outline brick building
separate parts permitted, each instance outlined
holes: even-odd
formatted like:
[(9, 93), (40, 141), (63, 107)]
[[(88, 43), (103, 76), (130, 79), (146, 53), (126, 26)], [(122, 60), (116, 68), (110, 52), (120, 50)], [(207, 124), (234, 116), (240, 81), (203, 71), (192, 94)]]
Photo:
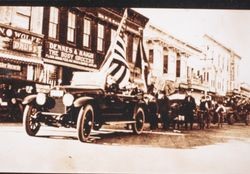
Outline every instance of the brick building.
[[(95, 71), (98, 69), (102, 62), (120, 22), (124, 11), (122, 8), (96, 8), (74, 7), (44, 7), (44, 15), (43, 26), (44, 42), (42, 55), (44, 58), (44, 81), (53, 85), (60, 83), (65, 84), (69, 84), (72, 76), (72, 71)], [(141, 31), (145, 26), (149, 19), (131, 9), (128, 9), (128, 15), (125, 32), (126, 51), (127, 57), (131, 67), (131, 70), (133, 70), (137, 47), (139, 42), (139, 38), (143, 37), (143, 33)]]
[(1, 76), (21, 79), (28, 80), (33, 80), (38, 81), (41, 74), (43, 63), (41, 54), (44, 35), (42, 33), (42, 25), (43, 7), (29, 7), (1, 6), (0, 9), (0, 73)]

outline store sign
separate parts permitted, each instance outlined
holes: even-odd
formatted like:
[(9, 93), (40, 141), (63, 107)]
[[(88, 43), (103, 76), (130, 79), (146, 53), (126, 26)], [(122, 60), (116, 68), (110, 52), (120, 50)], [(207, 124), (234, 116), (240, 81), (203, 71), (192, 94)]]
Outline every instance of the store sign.
[(0, 35), (6, 37), (7, 37), (15, 39), (21, 39), (29, 41), (32, 43), (42, 44), (42, 38), (29, 34), (19, 31), (15, 30), (11, 28), (6, 28), (8, 27), (2, 26), (0, 24)]
[[(111, 23), (118, 26), (120, 23), (120, 21), (118, 21), (111, 17), (105, 15), (101, 13), (98, 13), (98, 17), (103, 20), (107, 22)], [(134, 33), (138, 34), (140, 33), (136, 30), (131, 28), (132, 27), (126, 26), (126, 30)]]
[(13, 70), (17, 71), (21, 71), (21, 67), (22, 66), (13, 64), (2, 62), (0, 62), (0, 68)]
[(23, 51), (24, 52), (37, 53), (38, 51), (38, 45), (33, 44), (24, 40), (20, 40), (22, 39), (18, 40), (13, 40), (13, 47), (11, 47), (15, 50)]
[(4, 38), (10, 38), (9, 45), (12, 45), (12, 49), (15, 50), (32, 53), (34, 53), (38, 54), (38, 46), (41, 45), (42, 45), (42, 38), (29, 34), (9, 28), (5, 26), (0, 25), (0, 36), (2, 36)]
[(83, 50), (78, 49), (55, 43), (49, 42), (47, 42), (46, 45), (45, 57), (51, 59), (62, 61), (75, 64), (82, 65), (94, 68), (98, 67), (97, 66), (94, 62), (94, 53), (93, 53)]

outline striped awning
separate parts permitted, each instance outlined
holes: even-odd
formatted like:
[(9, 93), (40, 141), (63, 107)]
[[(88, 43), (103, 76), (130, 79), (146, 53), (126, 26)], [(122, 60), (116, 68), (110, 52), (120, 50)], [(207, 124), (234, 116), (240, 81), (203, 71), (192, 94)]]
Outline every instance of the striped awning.
[(39, 64), (43, 64), (43, 62), (42, 58), (38, 57), (35, 57), (23, 55), (19, 54), (21, 55), (14, 54), (10, 52), (4, 52), (0, 51), (0, 59), (5, 60), (12, 62), (19, 63), (31, 64), (35, 65)]

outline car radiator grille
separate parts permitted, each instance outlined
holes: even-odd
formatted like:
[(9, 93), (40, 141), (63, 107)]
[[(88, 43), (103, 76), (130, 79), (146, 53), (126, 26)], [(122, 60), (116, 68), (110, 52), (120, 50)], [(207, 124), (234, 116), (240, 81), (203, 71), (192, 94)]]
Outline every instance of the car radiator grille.
[(50, 112), (57, 113), (65, 113), (65, 111), (66, 107), (64, 105), (62, 101), (62, 98), (56, 98), (55, 101), (55, 107), (51, 109), (50, 108)]

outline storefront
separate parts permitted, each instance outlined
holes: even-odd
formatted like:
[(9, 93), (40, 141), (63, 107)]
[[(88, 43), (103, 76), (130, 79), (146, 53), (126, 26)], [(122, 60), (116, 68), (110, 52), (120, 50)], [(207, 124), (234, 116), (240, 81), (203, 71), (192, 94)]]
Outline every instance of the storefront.
[[(69, 85), (73, 71), (87, 71), (89, 72), (98, 70), (104, 59), (107, 51), (115, 35), (117, 28), (120, 22), (125, 9), (101, 8), (75, 7), (45, 7), (44, 10), (43, 31), (45, 42), (44, 40), (43, 54), (45, 66), (43, 77), (44, 77), (44, 82), (54, 85), (62, 84), (63, 85)], [(130, 69), (133, 69), (135, 57), (139, 39), (141, 36), (140, 30), (144, 28), (148, 20), (147, 18), (129, 8), (128, 13), (128, 19), (126, 23), (126, 31), (124, 34), (126, 46), (126, 53), (128, 58), (128, 62), (132, 65)]]
[(43, 36), (38, 34), (23, 30), (15, 28), (11, 26), (0, 24), (0, 75), (5, 77), (16, 78), (27, 80), (39, 81), (41, 73), (43, 66), (43, 62), (41, 56), (41, 52)]
[(44, 67), (44, 72), (43, 76), (46, 83), (50, 83), (52, 86), (55, 85), (61, 84), (66, 85), (70, 84), (71, 79), (74, 71), (96, 71), (97, 66), (94, 61), (95, 57), (95, 54), (91, 52), (64, 45), (56, 43), (50, 41), (46, 41), (45, 43), (44, 52), (45, 52), (44, 59), (45, 64)]

